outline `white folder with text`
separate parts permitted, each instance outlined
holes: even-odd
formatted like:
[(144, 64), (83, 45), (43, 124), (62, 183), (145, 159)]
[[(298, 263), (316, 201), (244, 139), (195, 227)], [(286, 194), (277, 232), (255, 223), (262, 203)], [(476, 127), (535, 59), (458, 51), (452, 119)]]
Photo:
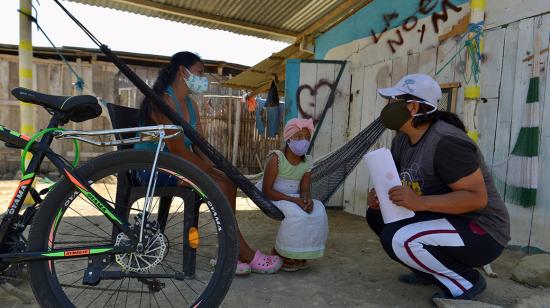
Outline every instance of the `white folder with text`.
[(395, 205), (389, 198), (389, 190), (393, 187), (402, 185), (390, 150), (386, 148), (380, 148), (380, 149), (367, 153), (364, 157), (375, 190), (380, 204), (381, 213), (385, 224), (387, 224), (415, 216), (413, 211), (403, 207)]

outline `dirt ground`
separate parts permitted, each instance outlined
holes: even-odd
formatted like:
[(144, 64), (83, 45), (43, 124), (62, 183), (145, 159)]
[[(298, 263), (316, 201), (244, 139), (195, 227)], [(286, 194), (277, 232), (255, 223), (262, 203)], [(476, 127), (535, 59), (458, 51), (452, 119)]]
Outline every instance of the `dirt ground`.
[[(340, 210), (328, 210), (330, 230), (326, 257), (312, 262), (309, 269), (292, 273), (281, 272), (273, 275), (263, 275), (255, 274), (245, 277), (236, 277), (221, 307), (430, 307), (429, 297), (438, 290), (436, 286), (411, 286), (400, 283), (396, 279), (399, 274), (406, 273), (406, 269), (387, 258), (376, 237), (369, 229), (364, 218), (348, 214)], [(536, 295), (547, 294), (550, 290), (530, 288), (521, 285), (510, 280), (512, 269), (523, 256), (522, 252), (506, 250), (502, 256), (492, 264), (493, 270), (499, 274), (499, 278), (487, 278), (488, 288), (477, 300), (510, 308), (520, 299)], [(273, 247), (278, 222), (268, 219), (247, 198), (239, 198), (237, 218), (242, 231), (252, 247), (267, 252)], [(0, 290), (0, 307), (35, 307), (36, 304), (26, 305), (12, 295)], [(2, 181), (0, 185), (0, 204), (4, 207), (11, 198), (11, 193), (18, 183), (14, 181)], [(32, 296), (30, 288), (26, 282), (18, 287)]]

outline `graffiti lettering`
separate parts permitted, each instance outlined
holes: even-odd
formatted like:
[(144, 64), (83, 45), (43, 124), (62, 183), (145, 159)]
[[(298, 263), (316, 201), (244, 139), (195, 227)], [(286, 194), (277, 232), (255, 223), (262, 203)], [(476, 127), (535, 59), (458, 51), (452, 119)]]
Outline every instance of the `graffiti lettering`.
[[(421, 14), (428, 15), (430, 12), (434, 10), (437, 4), (438, 0), (420, 0), (419, 7), (419, 11)], [(432, 6), (428, 6), (431, 4), (433, 4)]]
[(388, 40), (387, 42), (391, 49), (394, 54), (396, 52), (395, 45), (396, 45), (400, 46), (404, 44), (404, 40), (400, 30), (398, 29), (397, 28), (396, 33), (398, 36), (398, 40)]
[[(418, 23), (418, 18), (415, 16), (409, 16), (404, 22), (402, 26), (405, 31), (410, 31), (414, 29)], [(411, 24), (412, 22), (412, 26)]]
[(456, 6), (448, 0), (443, 0), (442, 5), (442, 14), (436, 13), (435, 12), (432, 16), (432, 23), (434, 27), (434, 31), (439, 34), (439, 20), (441, 20), (445, 23), (448, 19), (448, 15), (447, 8), (451, 8), (454, 12), (459, 12), (463, 9), (462, 8)]
[(385, 27), (383, 31), (381, 32), (379, 36), (376, 36), (376, 32), (373, 31), (375, 30), (371, 30), (371, 33), (374, 39), (374, 42), (377, 43), (385, 32), (388, 30), (391, 24), (391, 22), (399, 17), (399, 14), (395, 12), (394, 12), (390, 14), (384, 14), (383, 17), (385, 21)]
[(420, 33), (421, 33), (420, 39), (420, 43), (423, 43), (424, 34), (426, 30), (426, 26), (424, 23), (421, 28), (421, 29), (416, 30)]
[[(418, 0), (418, 9), (414, 14), (406, 18), (401, 25), (400, 29), (394, 30), (395, 38), (388, 38), (386, 42), (394, 54), (397, 51), (395, 46), (400, 46), (404, 44), (404, 38), (401, 29), (406, 32), (410, 32), (416, 29), (419, 34), (419, 43), (423, 42), (425, 33), (427, 29), (426, 24), (421, 24), (420, 26), (419, 17), (415, 15), (419, 13), (427, 15), (434, 11), (438, 4), (441, 3), (441, 12), (434, 12), (431, 17), (431, 22), (435, 33), (439, 33), (441, 21), (445, 22), (449, 19), (448, 9), (450, 9), (457, 13), (463, 10), (462, 8), (452, 3), (451, 0)], [(385, 23), (385, 27), (381, 33), (377, 35), (373, 28), (370, 30), (375, 44), (378, 44), (384, 34), (390, 29), (391, 23), (400, 16), (397, 12), (394, 12), (389, 14), (384, 14), (383, 17)]]

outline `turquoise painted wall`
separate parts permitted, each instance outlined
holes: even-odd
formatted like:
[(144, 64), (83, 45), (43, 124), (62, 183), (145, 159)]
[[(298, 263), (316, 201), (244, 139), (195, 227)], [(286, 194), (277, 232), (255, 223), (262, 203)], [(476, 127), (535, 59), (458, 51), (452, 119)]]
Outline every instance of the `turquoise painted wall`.
[[(350, 17), (316, 39), (315, 59), (325, 59), (327, 53), (332, 49), (341, 45), (372, 36), (371, 29), (377, 34), (382, 33), (386, 27), (386, 22), (384, 18), (384, 14), (396, 13), (400, 15), (391, 21), (387, 31), (401, 26), (404, 21), (411, 16), (415, 16), (419, 19), (432, 15), (433, 13), (442, 11), (442, 0), (375, 0)], [(419, 7), (420, 3), (424, 3), (424, 7), (431, 7), (436, 3), (436, 7), (427, 15), (419, 13)], [(449, 0), (453, 5), (458, 6), (469, 2), (469, 0)]]
[(299, 86), (300, 76), (300, 67), (301, 59), (288, 59), (286, 63), (286, 68), (285, 91), (285, 124), (291, 119), (298, 117), (298, 111), (297, 107), (296, 94)]

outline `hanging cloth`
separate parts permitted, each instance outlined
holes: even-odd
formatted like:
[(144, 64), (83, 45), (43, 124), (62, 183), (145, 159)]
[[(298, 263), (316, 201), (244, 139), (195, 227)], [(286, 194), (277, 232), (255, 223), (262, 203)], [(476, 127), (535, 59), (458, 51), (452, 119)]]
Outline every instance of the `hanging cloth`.
[(248, 112), (254, 112), (256, 110), (257, 106), (256, 98), (254, 97), (248, 97), (246, 101), (247, 105), (247, 108)]
[(262, 99), (258, 98), (256, 100), (257, 104), (255, 112), (256, 127), (260, 135), (264, 135), (265, 133), (265, 123), (263, 117), (264, 108), (266, 101)]
[(272, 81), (268, 94), (266, 103), (266, 107), (278, 107), (279, 103), (278, 89), (277, 88), (275, 81)]

